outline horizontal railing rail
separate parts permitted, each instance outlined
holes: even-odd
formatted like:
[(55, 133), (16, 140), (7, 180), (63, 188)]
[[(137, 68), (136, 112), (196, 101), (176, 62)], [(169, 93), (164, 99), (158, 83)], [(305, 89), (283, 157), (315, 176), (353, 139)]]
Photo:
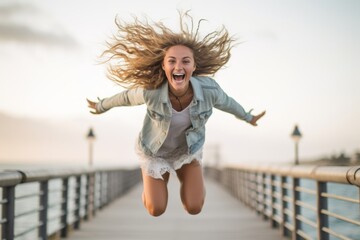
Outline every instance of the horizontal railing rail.
[(70, 231), (74, 229), (79, 229), (82, 221), (90, 220), (95, 215), (97, 211), (105, 206), (123, 194), (141, 180), (140, 169), (129, 169), (119, 168), (117, 169), (63, 169), (57, 170), (53, 169), (37, 170), (7, 170), (0, 173), (0, 188), (2, 188), (0, 203), (2, 206), (0, 223), (2, 240), (25, 239), (58, 239), (67, 237)]
[(360, 239), (360, 166), (349, 167), (345, 166), (264, 166), (230, 165), (222, 168), (206, 167), (206, 174), (220, 182), (245, 205), (254, 210), (266, 220), (270, 221), (272, 227), (280, 229), (282, 235), (295, 240), (302, 239), (315, 239), (326, 240), (331, 239), (356, 240)]

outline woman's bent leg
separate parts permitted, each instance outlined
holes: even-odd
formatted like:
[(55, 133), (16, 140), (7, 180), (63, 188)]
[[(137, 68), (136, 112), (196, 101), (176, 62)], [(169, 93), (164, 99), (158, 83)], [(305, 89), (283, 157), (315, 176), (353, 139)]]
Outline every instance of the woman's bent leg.
[(181, 199), (185, 209), (188, 213), (193, 215), (201, 212), (204, 203), (205, 197), (205, 189), (202, 171), (202, 168), (199, 162), (194, 160), (189, 164), (185, 164), (180, 169), (176, 171), (178, 177), (180, 181), (181, 187), (180, 191)]
[(142, 196), (142, 199), (145, 207), (148, 211), (150, 215), (155, 216), (159, 216), (165, 212), (167, 205), (168, 198), (167, 183), (169, 179), (169, 173), (164, 174), (163, 176), (164, 180), (160, 179), (156, 179), (149, 176), (142, 169), (143, 186), (144, 188)]

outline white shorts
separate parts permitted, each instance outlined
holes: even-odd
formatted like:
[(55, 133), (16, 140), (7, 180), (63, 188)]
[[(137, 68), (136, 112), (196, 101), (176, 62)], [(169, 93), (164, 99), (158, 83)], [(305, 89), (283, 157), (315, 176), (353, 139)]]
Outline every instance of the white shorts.
[(175, 149), (174, 151), (168, 153), (161, 156), (147, 156), (136, 144), (136, 151), (140, 159), (140, 167), (147, 175), (156, 179), (163, 179), (162, 175), (168, 172), (175, 171), (181, 168), (184, 164), (188, 164), (195, 160), (202, 164), (202, 148), (193, 154), (188, 154), (188, 150), (187, 146)]

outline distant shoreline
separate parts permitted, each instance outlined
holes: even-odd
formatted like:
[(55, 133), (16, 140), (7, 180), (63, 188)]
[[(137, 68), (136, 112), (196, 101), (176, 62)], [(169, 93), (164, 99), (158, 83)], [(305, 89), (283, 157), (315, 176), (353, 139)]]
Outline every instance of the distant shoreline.
[(360, 165), (360, 161), (356, 161), (350, 162), (339, 160), (328, 160), (330, 159), (322, 160), (323, 159), (319, 160), (307, 161), (301, 162), (300, 160), (299, 165), (310, 165), (327, 166), (356, 166)]

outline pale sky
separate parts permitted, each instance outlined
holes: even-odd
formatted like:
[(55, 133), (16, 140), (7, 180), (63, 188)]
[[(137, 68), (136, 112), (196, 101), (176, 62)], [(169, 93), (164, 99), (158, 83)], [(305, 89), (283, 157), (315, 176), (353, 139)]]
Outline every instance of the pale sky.
[[(185, 10), (189, 9), (196, 20), (203, 18), (208, 20), (203, 26), (203, 33), (225, 26), (231, 34), (236, 36), (241, 43), (233, 49), (231, 59), (225, 69), (220, 70), (214, 77), (228, 94), (238, 101), (247, 110), (254, 109), (254, 114), (266, 110), (267, 114), (255, 128), (225, 113), (216, 110), (207, 125), (207, 147), (219, 144), (223, 162), (292, 162), (294, 157), (294, 144), (290, 137), (294, 125), (298, 124), (303, 136), (300, 142), (300, 159), (312, 159), (345, 151), (349, 156), (360, 149), (360, 66), (360, 1), (354, 0), (292, 0), (205, 1), (152, 1), (142, 0), (124, 1), (52, 0), (42, 1), (28, 0), (24, 1), (0, 1), (0, 113), (16, 118), (35, 119), (54, 124), (67, 125), (70, 137), (71, 128), (80, 134), (84, 134), (91, 125), (98, 137), (95, 143), (95, 161), (102, 162), (136, 161), (133, 146), (141, 126), (145, 111), (144, 107), (118, 108), (100, 116), (89, 115), (85, 99), (110, 96), (122, 90), (105, 77), (105, 65), (97, 65), (97, 57), (104, 49), (104, 44), (115, 31), (114, 16), (130, 20), (132, 15), (141, 17), (146, 16), (155, 21), (161, 20), (177, 29), (178, 17), (177, 9)], [(59, 159), (69, 161), (86, 158), (86, 144), (83, 136), (76, 141), (61, 136), (48, 147), (48, 151), (35, 153), (36, 145), (25, 151), (15, 140), (10, 143), (6, 140), (18, 134), (15, 127), (0, 135), (0, 143), (4, 142), (0, 159), (38, 159), (52, 161)], [(69, 141), (73, 147), (71, 151), (66, 147)], [(50, 150), (57, 148), (59, 152), (55, 154)]]

